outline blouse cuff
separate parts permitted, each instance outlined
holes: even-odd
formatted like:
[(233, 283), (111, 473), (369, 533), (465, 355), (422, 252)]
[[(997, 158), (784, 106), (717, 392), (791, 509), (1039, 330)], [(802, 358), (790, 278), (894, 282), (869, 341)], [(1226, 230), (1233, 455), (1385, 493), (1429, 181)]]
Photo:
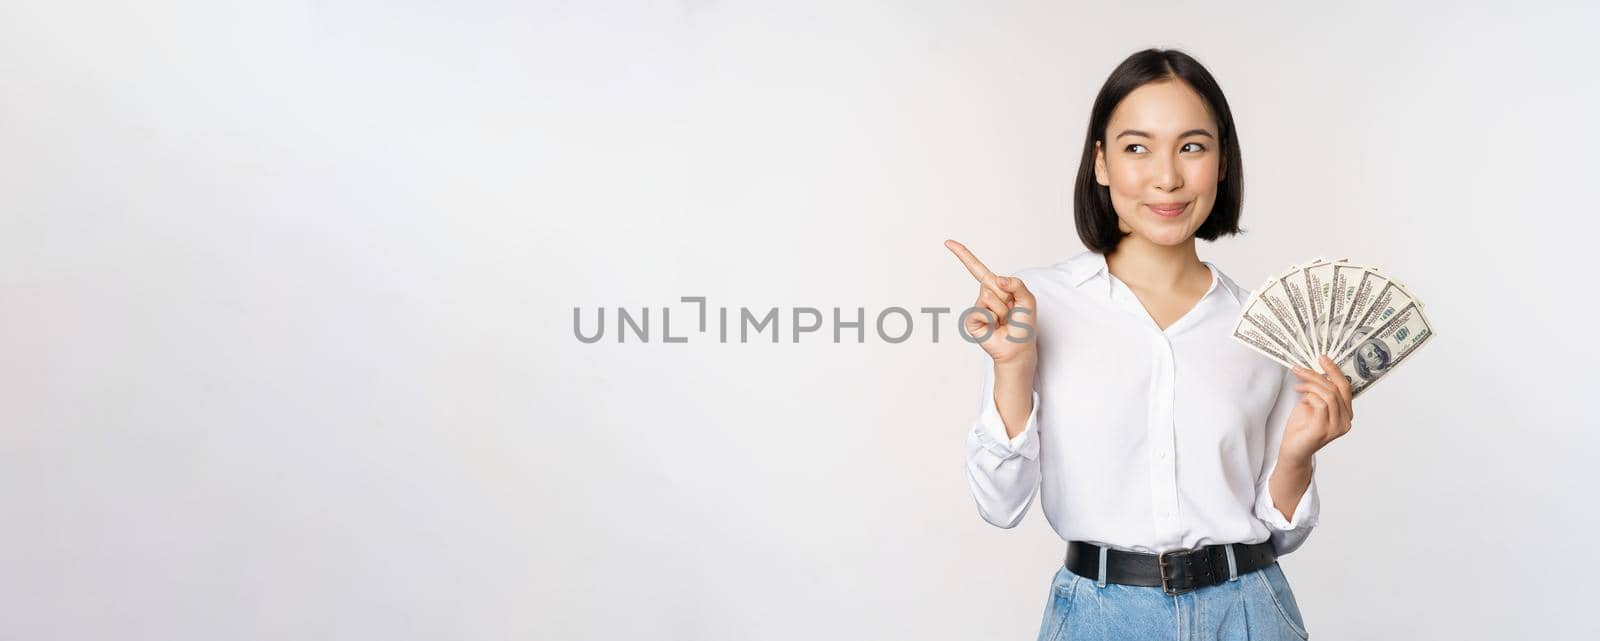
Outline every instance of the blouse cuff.
[(1032, 392), (1032, 407), (1023, 429), (1016, 437), (1008, 438), (1006, 428), (993, 398), (993, 391), (991, 387), (985, 391), (986, 401), (974, 429), (974, 433), (982, 447), (995, 456), (994, 466), (998, 467), (1000, 462), (1019, 455), (1029, 460), (1037, 460), (1039, 447), (1037, 435), (1037, 418), (1039, 410), (1039, 396), (1037, 391)]
[(1273, 498), (1270, 488), (1271, 473), (1276, 469), (1276, 460), (1272, 463), (1262, 487), (1258, 491), (1256, 515), (1272, 529), (1282, 531), (1305, 529), (1315, 527), (1318, 523), (1320, 511), (1320, 501), (1317, 489), (1315, 470), (1315, 455), (1311, 462), (1312, 472), (1310, 482), (1301, 497), (1291, 518), (1286, 520)]

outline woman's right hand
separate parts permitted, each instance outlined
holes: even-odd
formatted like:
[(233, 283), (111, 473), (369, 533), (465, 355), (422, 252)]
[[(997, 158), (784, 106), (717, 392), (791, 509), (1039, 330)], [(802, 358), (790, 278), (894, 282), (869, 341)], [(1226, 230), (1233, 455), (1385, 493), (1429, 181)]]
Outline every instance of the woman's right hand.
[(973, 340), (982, 339), (979, 344), (997, 364), (1033, 365), (1037, 362), (1036, 299), (1019, 278), (995, 275), (962, 244), (948, 239), (944, 244), (959, 259), (978, 282), (979, 295), (974, 307), (987, 310), (994, 318), (975, 310), (960, 319), (965, 332)]

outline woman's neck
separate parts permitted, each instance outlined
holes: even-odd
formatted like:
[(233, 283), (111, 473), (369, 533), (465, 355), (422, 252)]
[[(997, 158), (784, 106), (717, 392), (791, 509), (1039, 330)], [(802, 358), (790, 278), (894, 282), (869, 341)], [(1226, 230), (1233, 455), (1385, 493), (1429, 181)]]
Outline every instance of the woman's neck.
[(1134, 234), (1122, 238), (1115, 250), (1106, 256), (1108, 268), (1117, 278), (1136, 290), (1151, 291), (1170, 291), (1183, 288), (1186, 284), (1202, 279), (1210, 281), (1209, 271), (1198, 258), (1193, 237), (1178, 245), (1166, 246), (1151, 243)]

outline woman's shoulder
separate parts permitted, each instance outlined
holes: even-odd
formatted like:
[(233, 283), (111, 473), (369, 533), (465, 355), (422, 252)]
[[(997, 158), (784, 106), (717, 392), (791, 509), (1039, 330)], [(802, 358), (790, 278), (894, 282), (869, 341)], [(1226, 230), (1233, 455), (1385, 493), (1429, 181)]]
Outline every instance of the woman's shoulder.
[(1216, 265), (1208, 261), (1202, 261), (1216, 273), (1217, 279), (1217, 287), (1223, 291), (1237, 305), (1244, 305), (1252, 295), (1252, 291), (1239, 286), (1226, 272)]

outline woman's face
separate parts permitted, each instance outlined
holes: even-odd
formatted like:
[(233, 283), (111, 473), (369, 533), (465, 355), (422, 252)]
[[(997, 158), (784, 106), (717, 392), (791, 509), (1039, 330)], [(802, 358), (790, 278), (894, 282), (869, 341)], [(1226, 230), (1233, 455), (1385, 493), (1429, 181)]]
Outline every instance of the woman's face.
[(1146, 84), (1133, 91), (1114, 109), (1107, 128), (1104, 147), (1097, 144), (1095, 172), (1098, 183), (1107, 187), (1119, 219), (1119, 228), (1158, 245), (1172, 246), (1188, 241), (1211, 213), (1222, 174), (1218, 127), (1201, 96), (1182, 81), (1170, 80)]

